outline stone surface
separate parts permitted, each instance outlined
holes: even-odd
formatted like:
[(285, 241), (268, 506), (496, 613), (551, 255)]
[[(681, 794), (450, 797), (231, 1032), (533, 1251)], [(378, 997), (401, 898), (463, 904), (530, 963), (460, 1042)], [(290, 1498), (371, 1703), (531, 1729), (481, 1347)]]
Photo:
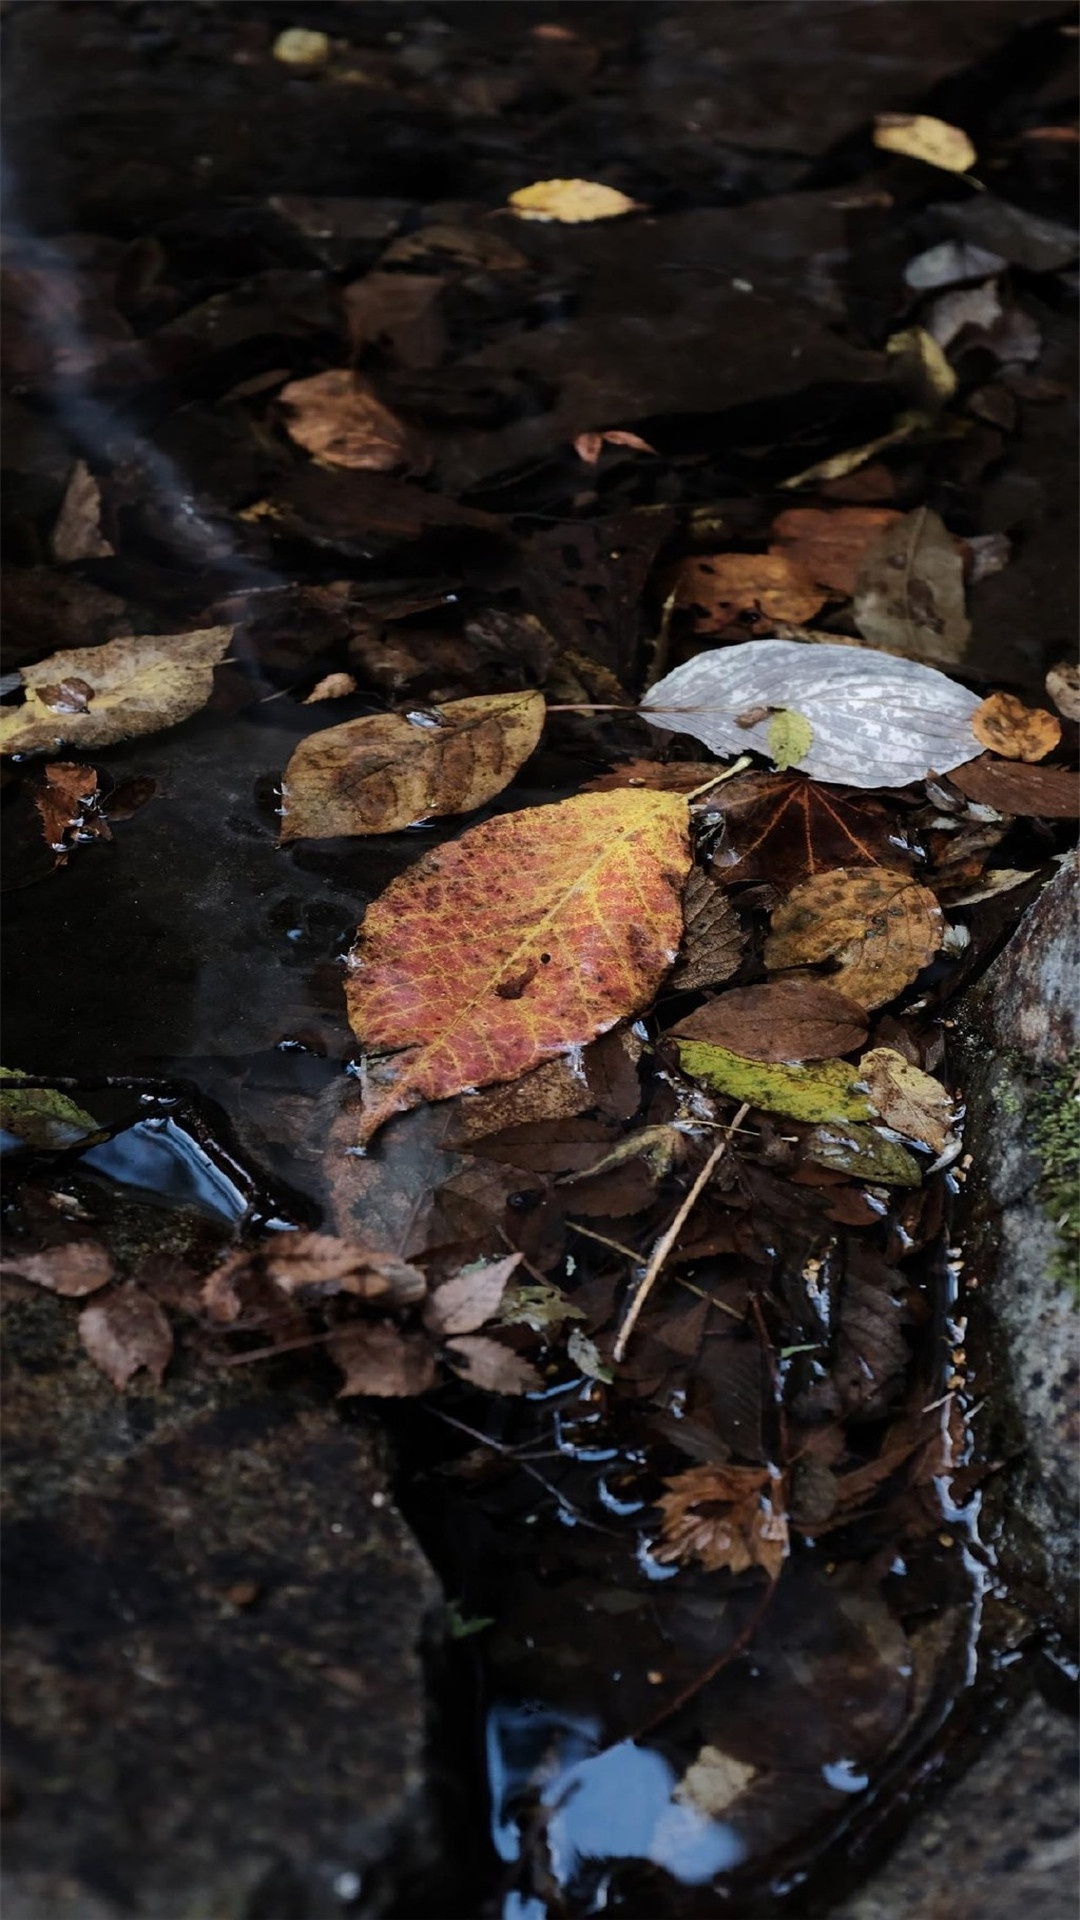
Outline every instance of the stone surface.
[(439, 1588), (389, 1498), (373, 1431), (252, 1369), (171, 1373), (164, 1386), (118, 1395), (77, 1350), (74, 1315), (54, 1299), (16, 1298), (5, 1311), (6, 1643), (5, 1920), (316, 1920), (382, 1911), (380, 1866), (399, 1849), (414, 1863), (431, 1843), (424, 1768), (425, 1715), (419, 1642)]

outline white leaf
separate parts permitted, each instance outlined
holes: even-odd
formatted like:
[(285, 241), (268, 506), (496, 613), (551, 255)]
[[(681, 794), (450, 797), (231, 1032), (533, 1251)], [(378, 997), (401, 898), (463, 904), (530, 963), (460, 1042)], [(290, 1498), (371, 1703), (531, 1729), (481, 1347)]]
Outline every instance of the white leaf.
[(979, 703), (977, 697), (932, 667), (873, 649), (764, 639), (699, 654), (656, 682), (642, 702), (641, 715), (659, 730), (692, 735), (719, 755), (735, 755), (751, 747), (768, 755), (768, 717), (749, 728), (737, 726), (737, 717), (756, 707), (794, 709), (806, 716), (813, 728), (813, 739), (797, 769), (819, 780), (857, 787), (899, 787), (922, 779), (931, 770), (943, 774), (977, 757), (980, 750), (969, 722)]

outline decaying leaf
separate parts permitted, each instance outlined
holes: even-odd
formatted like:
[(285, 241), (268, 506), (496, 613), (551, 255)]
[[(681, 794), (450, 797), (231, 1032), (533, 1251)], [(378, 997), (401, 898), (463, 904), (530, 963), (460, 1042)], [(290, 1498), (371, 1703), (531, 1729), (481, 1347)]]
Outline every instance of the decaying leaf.
[(757, 1776), (759, 1770), (712, 1745), (704, 1745), (672, 1793), (675, 1801), (693, 1807), (708, 1818), (719, 1818), (736, 1801)]
[(517, 1253), (497, 1260), (478, 1261), (438, 1286), (429, 1299), (424, 1313), (424, 1324), (436, 1338), (471, 1333), (497, 1316), (508, 1282), (520, 1263), (522, 1255)]
[(351, 1323), (334, 1334), (328, 1344), (330, 1356), (345, 1376), (338, 1397), (361, 1395), (384, 1398), (412, 1397), (427, 1391), (436, 1381), (435, 1353), (430, 1341), (421, 1333), (404, 1333), (388, 1322), (358, 1322)]
[(897, 1142), (885, 1138), (875, 1126), (850, 1121), (842, 1124), (824, 1122), (815, 1127), (806, 1139), (805, 1146), (809, 1158), (826, 1167), (874, 1184), (918, 1187), (923, 1179), (921, 1169), (911, 1154)]
[[(767, 736), (768, 751), (777, 769), (784, 772), (806, 759), (813, 744), (813, 729), (808, 719), (800, 713), (783, 709), (769, 720)], [(741, 718), (739, 724), (746, 724), (745, 718)], [(751, 724), (758, 724), (756, 718)]]
[[(18, 753), (55, 749), (65, 742), (84, 748), (106, 746), (123, 739), (153, 732), (182, 722), (204, 705), (213, 689), (213, 667), (224, 658), (233, 636), (232, 626), (218, 626), (182, 634), (123, 637), (96, 647), (56, 653), (21, 673), (26, 696), (24, 705), (4, 708), (0, 714), (0, 752)], [(86, 690), (77, 709), (62, 691), (73, 682), (82, 682)]]
[(1040, 761), (1060, 743), (1062, 731), (1060, 721), (1044, 709), (1027, 708), (1017, 697), (1004, 693), (995, 693), (982, 702), (972, 717), (972, 730), (980, 744), (1007, 759), (1032, 763)]
[(605, 444), (623, 447), (655, 456), (656, 450), (640, 436), (630, 431), (615, 429), (604, 431), (590, 431), (578, 435), (573, 442), (575, 452), (586, 464), (593, 465), (597, 464)]
[(113, 556), (115, 549), (101, 531), (102, 498), (99, 483), (84, 461), (78, 461), (72, 471), (52, 536), (52, 548), (55, 559), (62, 564)]
[(553, 179), (536, 182), (510, 194), (508, 205), (519, 218), (536, 221), (575, 224), (613, 218), (638, 209), (639, 204), (618, 190), (595, 182), (579, 179)]
[(934, 332), (919, 326), (904, 329), (891, 336), (886, 344), (886, 351), (894, 361), (897, 378), (905, 385), (913, 401), (931, 417), (940, 410), (941, 406), (955, 394), (958, 385), (957, 376)]
[(667, 1564), (697, 1560), (706, 1571), (728, 1570), (736, 1574), (754, 1566), (762, 1567), (771, 1581), (777, 1579), (788, 1552), (788, 1530), (782, 1482), (767, 1469), (709, 1465), (689, 1469), (665, 1481), (668, 1491), (657, 1503), (663, 1515), (661, 1539), (654, 1549), (654, 1558)]
[(78, 763), (54, 761), (46, 764), (34, 786), (34, 802), (41, 820), (45, 841), (56, 856), (57, 866), (65, 865), (70, 848), (80, 839), (109, 838), (107, 825), (97, 811), (98, 793), (98, 776), (94, 767)]
[(994, 759), (985, 755), (951, 774), (952, 781), (966, 796), (977, 804), (991, 807), (1001, 814), (1057, 819), (1075, 819), (1080, 813), (1080, 775), (1075, 770)]
[(731, 1050), (754, 1062), (795, 1064), (808, 1061), (835, 1060), (863, 1045), (868, 1025), (863, 1008), (824, 982), (807, 978), (779, 981), (727, 991), (684, 1019), (672, 1030), (673, 1038), (702, 1041)]
[(532, 1283), (513, 1287), (504, 1295), (496, 1318), (499, 1325), (526, 1325), (539, 1333), (563, 1324), (568, 1320), (584, 1319), (584, 1311), (553, 1285), (545, 1283)]
[(303, 700), (304, 705), (318, 704), (325, 700), (346, 697), (357, 691), (357, 682), (353, 675), (344, 671), (330, 673), (319, 680), (313, 689)]
[(763, 953), (769, 971), (833, 961), (836, 968), (829, 981), (839, 991), (869, 1010), (884, 1004), (909, 985), (940, 948), (945, 934), (944, 917), (933, 893), (897, 872), (881, 869), (841, 869), (813, 877), (799, 885), (775, 911)]
[(716, 788), (708, 798), (709, 810), (722, 818), (723, 835), (710, 860), (710, 870), (724, 885), (757, 879), (786, 889), (815, 873), (839, 867), (888, 866), (909, 869), (913, 860), (894, 819), (875, 801), (847, 798), (814, 781), (797, 776), (750, 773)]
[(287, 1297), (318, 1298), (343, 1293), (397, 1307), (415, 1304), (426, 1296), (424, 1273), (392, 1254), (368, 1248), (335, 1236), (313, 1232), (278, 1233), (261, 1248), (262, 1266), (267, 1278)]
[(0, 1067), (0, 1128), (36, 1148), (51, 1150), (62, 1149), (98, 1130), (98, 1122), (55, 1087), (9, 1087), (5, 1082), (23, 1077), (16, 1068)]
[(866, 1086), (868, 1097), (879, 1118), (894, 1131), (937, 1154), (941, 1152), (950, 1136), (955, 1118), (954, 1102), (941, 1083), (910, 1063), (894, 1049), (879, 1046), (863, 1055), (859, 1064), (859, 1074)]
[(24, 1280), (63, 1297), (77, 1298), (86, 1296), (103, 1288), (113, 1277), (112, 1259), (104, 1245), (97, 1241), (83, 1240), (64, 1243), (37, 1253), (11, 1253), (0, 1262), (0, 1270), (16, 1274)]
[(78, 1329), (81, 1342), (89, 1358), (119, 1391), (124, 1391), (137, 1372), (147, 1370), (156, 1384), (160, 1384), (173, 1350), (173, 1337), (169, 1322), (158, 1302), (132, 1282), (119, 1289), (100, 1303), (87, 1307), (79, 1316)]
[(795, 559), (784, 551), (761, 554), (729, 553), (690, 557), (681, 564), (677, 577), (678, 604), (695, 608), (695, 623), (700, 631), (716, 631), (749, 614), (756, 629), (763, 632), (780, 620), (800, 625), (813, 618), (824, 604), (827, 594), (817, 587)]
[[(780, 483), (782, 490), (792, 490), (813, 483), (830, 483), (842, 481), (872, 460), (876, 454), (909, 438), (925, 426), (925, 418), (919, 409), (909, 409), (901, 413), (888, 431), (871, 440), (828, 457), (787, 478)], [(861, 499), (894, 498), (893, 492), (883, 493), (878, 489), (886, 483), (880, 476), (888, 477), (888, 470), (881, 466), (876, 472), (874, 492), (860, 494)]]
[(704, 1040), (677, 1038), (680, 1065), (691, 1078), (700, 1080), (714, 1090), (764, 1111), (781, 1113), (802, 1121), (866, 1121), (872, 1117), (872, 1109), (859, 1084), (859, 1070), (843, 1061), (833, 1060), (804, 1065), (772, 1064), (746, 1058), (723, 1047)]
[(880, 507), (846, 506), (830, 510), (815, 508), (790, 508), (780, 514), (772, 524), (772, 539), (795, 560), (803, 572), (817, 585), (846, 598), (854, 595), (859, 564), (870, 541), (902, 517), (896, 510)]
[(670, 985), (677, 991), (695, 991), (723, 983), (738, 969), (746, 944), (746, 936), (740, 919), (723, 888), (696, 866), (691, 869), (684, 892), (683, 905), (685, 930), (681, 956), (671, 977)]
[(543, 1385), (543, 1379), (533, 1366), (497, 1340), (479, 1335), (468, 1335), (454, 1339), (447, 1348), (447, 1355), (459, 1368), (469, 1383), (490, 1392), (509, 1395), (518, 1395), (539, 1390)]
[(409, 464), (410, 436), (403, 425), (348, 368), (338, 368), (286, 384), (278, 397), (290, 416), (287, 422), (290, 437), (315, 458), (333, 466), (387, 472)]
[(1047, 672), (1045, 684), (1047, 692), (1060, 712), (1068, 720), (1080, 723), (1080, 668), (1070, 661), (1060, 661)]
[(422, 819), (467, 812), (483, 806), (506, 786), (538, 743), (547, 712), (542, 694), (527, 692), (482, 696), (403, 714), (372, 714), (311, 735), (295, 749), (284, 774), (282, 840), (396, 832)]
[(573, 1328), (570, 1333), (567, 1344), (567, 1355), (571, 1363), (588, 1378), (604, 1383), (611, 1383), (614, 1378), (613, 1368), (603, 1360), (595, 1341), (591, 1339), (578, 1328)]
[(800, 769), (816, 779), (856, 787), (899, 787), (924, 777), (930, 769), (945, 773), (976, 756), (969, 718), (979, 703), (975, 696), (931, 667), (878, 650), (763, 639), (696, 655), (655, 684), (641, 701), (641, 715), (658, 730), (692, 734), (720, 755), (735, 755), (751, 747), (768, 752), (768, 721), (741, 729), (736, 719), (758, 705), (771, 709), (794, 709), (806, 717), (813, 729), (813, 741)]
[(877, 148), (913, 158), (940, 169), (957, 173), (967, 172), (975, 163), (977, 155), (971, 140), (963, 130), (932, 116), (922, 114), (880, 113), (875, 118), (874, 143)]
[(917, 508), (877, 534), (864, 552), (856, 583), (854, 617), (860, 632), (874, 647), (915, 660), (952, 666), (963, 658), (971, 634), (965, 608), (963, 563), (959, 548), (937, 514), (925, 506)]
[(456, 842), (433, 851), (395, 881), (368, 910), (351, 957), (347, 993), (349, 1020), (365, 1048), (359, 1140), (365, 1143), (392, 1114), (426, 1100), (513, 1078), (546, 1059), (570, 1052), (648, 1002), (676, 957), (682, 927), (680, 894), (689, 863), (687, 804), (679, 795), (629, 792), (581, 795), (549, 807), (498, 817), (466, 831)]

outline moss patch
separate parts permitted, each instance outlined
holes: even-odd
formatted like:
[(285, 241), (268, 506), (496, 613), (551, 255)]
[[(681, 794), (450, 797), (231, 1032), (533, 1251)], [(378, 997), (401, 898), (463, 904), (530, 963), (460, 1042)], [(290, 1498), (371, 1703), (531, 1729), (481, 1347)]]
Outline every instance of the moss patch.
[(1039, 1199), (1055, 1224), (1059, 1242), (1053, 1272), (1080, 1297), (1080, 1053), (1076, 1053), (1043, 1087), (1032, 1106), (1032, 1122), (1035, 1145), (1042, 1169), (1039, 1185)]

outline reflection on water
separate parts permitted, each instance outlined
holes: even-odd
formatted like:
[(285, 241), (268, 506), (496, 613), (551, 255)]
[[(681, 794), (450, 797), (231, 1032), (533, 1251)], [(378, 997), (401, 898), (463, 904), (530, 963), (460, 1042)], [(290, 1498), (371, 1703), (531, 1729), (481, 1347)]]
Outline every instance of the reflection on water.
[(156, 1201), (192, 1209), (215, 1219), (238, 1220), (247, 1215), (252, 1195), (174, 1119), (156, 1116), (138, 1122), (80, 1155), (80, 1164), (124, 1186), (154, 1195)]

